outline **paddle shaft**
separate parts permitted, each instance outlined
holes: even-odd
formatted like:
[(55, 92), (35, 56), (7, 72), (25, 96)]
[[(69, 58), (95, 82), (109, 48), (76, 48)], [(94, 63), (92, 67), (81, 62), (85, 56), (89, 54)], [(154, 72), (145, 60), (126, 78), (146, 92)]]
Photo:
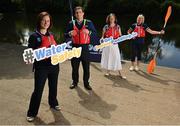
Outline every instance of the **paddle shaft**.
[(72, 4), (72, 0), (69, 0), (69, 3), (71, 15), (71, 19), (73, 22), (73, 13)]
[[(167, 23), (172, 11), (172, 7), (170, 5), (167, 10), (164, 23), (163, 30), (165, 29)], [(160, 39), (158, 43), (158, 44), (154, 57), (154, 59), (156, 59), (158, 50), (159, 50), (160, 46)]]

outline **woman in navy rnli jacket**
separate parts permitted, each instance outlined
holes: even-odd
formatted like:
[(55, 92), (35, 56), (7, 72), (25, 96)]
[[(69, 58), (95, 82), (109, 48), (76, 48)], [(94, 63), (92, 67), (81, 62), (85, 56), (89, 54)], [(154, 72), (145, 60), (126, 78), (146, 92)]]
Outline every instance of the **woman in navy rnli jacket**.
[[(51, 62), (51, 58), (49, 58), (39, 61), (35, 61), (33, 65), (34, 71), (34, 90), (31, 97), (29, 108), (27, 114), (27, 121), (32, 122), (36, 116), (37, 116), (40, 104), (43, 91), (46, 80), (47, 79), (48, 79), (49, 91), (49, 95), (48, 100), (50, 108), (52, 108), (56, 110), (60, 110), (60, 108), (57, 99), (57, 88), (59, 69), (59, 64), (57, 65), (52, 65)], [(28, 47), (31, 48), (35, 49), (43, 47), (49, 48), (52, 45), (56, 45), (56, 40), (55, 42), (54, 37), (49, 31), (50, 27), (52, 26), (52, 22), (51, 17), (47, 12), (41, 12), (38, 16), (37, 26), (37, 30), (31, 35), (29, 39), (29, 43)]]

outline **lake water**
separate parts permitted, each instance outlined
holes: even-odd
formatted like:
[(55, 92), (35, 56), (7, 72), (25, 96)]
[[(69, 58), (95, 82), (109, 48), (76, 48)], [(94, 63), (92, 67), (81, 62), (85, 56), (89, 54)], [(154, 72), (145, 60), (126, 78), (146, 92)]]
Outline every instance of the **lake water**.
[[(157, 62), (158, 65), (163, 66), (171, 67), (180, 69), (180, 37), (179, 33), (180, 29), (180, 23), (176, 22), (171, 23), (171, 21), (167, 26), (166, 30), (166, 34), (163, 36), (155, 36), (147, 35), (146, 40), (143, 51), (143, 62), (148, 63), (149, 61), (152, 57), (157, 46), (157, 44), (161, 39), (161, 43), (160, 45), (161, 47), (158, 55)], [(12, 14), (0, 14), (0, 43), (7, 43), (26, 44), (30, 34), (34, 31), (36, 22), (36, 15), (34, 14), (14, 13), (10, 13)], [(63, 36), (64, 32), (69, 20), (70, 20), (70, 16), (68, 15), (54, 14), (56, 15), (52, 15), (53, 19), (53, 26), (54, 26), (51, 31), (55, 34), (55, 38), (59, 43), (64, 41), (64, 37)], [(117, 15), (118, 19), (118, 23), (120, 24), (122, 31), (123, 34), (127, 34), (126, 33), (130, 25), (135, 22), (136, 17), (134, 16), (125, 16)], [(101, 36), (101, 32), (102, 28), (105, 24), (106, 15), (93, 15), (89, 14), (87, 15), (88, 19), (92, 20), (98, 32), (98, 36)], [(163, 25), (163, 19), (155, 17), (147, 17), (145, 22), (147, 23), (149, 27), (153, 29), (160, 30)], [(122, 54), (122, 58), (128, 60), (130, 59), (130, 41), (126, 41), (120, 44), (120, 49)]]

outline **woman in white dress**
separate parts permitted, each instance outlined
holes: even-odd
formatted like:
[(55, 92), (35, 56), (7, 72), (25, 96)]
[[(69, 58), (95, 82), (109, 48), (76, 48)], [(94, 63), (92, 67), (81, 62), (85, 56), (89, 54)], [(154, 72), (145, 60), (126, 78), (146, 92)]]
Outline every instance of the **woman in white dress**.
[[(118, 71), (120, 77), (125, 79), (126, 77), (121, 74), (120, 70), (122, 70), (121, 59), (120, 53), (119, 49), (118, 44), (114, 44), (116, 45), (109, 46), (102, 49), (101, 68), (102, 66), (102, 68), (107, 70), (106, 76), (110, 75), (110, 71)], [(112, 13), (107, 16), (106, 21), (107, 25), (104, 26), (102, 34), (102, 38), (106, 38), (113, 37), (113, 39), (115, 39), (121, 36), (121, 29), (119, 25), (117, 23), (117, 19), (115, 15), (115, 14)]]

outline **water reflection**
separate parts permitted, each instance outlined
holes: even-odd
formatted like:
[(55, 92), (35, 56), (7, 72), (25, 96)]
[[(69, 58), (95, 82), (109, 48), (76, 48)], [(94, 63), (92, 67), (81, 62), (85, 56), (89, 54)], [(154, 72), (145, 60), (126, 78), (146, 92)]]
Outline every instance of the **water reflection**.
[(20, 29), (20, 32), (19, 30), (18, 34), (20, 38), (20, 44), (23, 46), (28, 46), (28, 41), (30, 34), (30, 32), (28, 28), (23, 28), (25, 29)]
[(164, 42), (161, 37), (157, 36), (157, 37), (152, 38), (152, 43), (148, 45), (148, 47), (147, 51), (144, 51), (142, 55), (143, 55), (143, 61), (146, 63), (148, 63), (154, 56), (157, 50), (157, 57), (161, 59), (162, 57), (162, 48), (161, 48)]
[[(178, 58), (180, 54), (180, 38), (179, 33), (180, 25), (179, 23), (176, 23), (172, 24), (168, 24), (168, 28), (166, 29), (166, 33), (163, 37), (147, 35), (146, 42), (143, 51), (143, 61), (147, 63), (153, 56), (157, 46), (158, 41), (161, 41), (161, 47), (158, 54), (158, 58), (157, 62), (159, 66), (160, 65), (171, 67), (180, 68), (180, 59)], [(16, 43), (25, 46), (27, 46), (27, 42), (29, 38), (29, 35), (35, 30), (36, 18), (36, 14), (33, 14), (29, 15), (20, 13), (12, 14), (1, 14), (0, 12), (0, 42)], [(70, 19), (70, 17), (66, 15), (53, 15), (53, 21), (54, 27), (52, 28), (52, 32), (53, 32), (58, 43), (60, 43), (64, 41), (64, 39), (63, 34), (68, 23)], [(88, 15), (88, 19), (90, 19), (93, 21), (96, 28), (100, 37), (101, 33), (101, 30), (105, 23), (105, 19), (106, 15), (98, 15), (99, 18), (95, 18), (95, 15)], [(126, 32), (129, 27), (133, 22), (134, 18), (132, 17), (121, 16), (120, 18), (124, 20), (119, 20), (120, 22), (121, 28), (123, 33), (126, 34)], [(120, 44), (120, 48), (122, 53), (123, 59), (130, 59), (130, 42), (132, 41), (127, 41)], [(150, 20), (155, 22), (149, 23), (152, 24), (157, 24), (157, 26), (153, 26), (153, 29), (159, 29), (160, 25), (161, 22), (157, 22), (155, 18)]]
[(159, 64), (163, 66), (167, 66), (176, 68), (180, 68), (180, 57), (179, 59), (180, 53), (180, 49), (175, 47), (175, 41), (172, 41), (168, 43), (166, 42), (164, 42), (163, 46), (161, 48), (161, 55), (160, 59), (159, 57), (157, 61), (158, 63)]

